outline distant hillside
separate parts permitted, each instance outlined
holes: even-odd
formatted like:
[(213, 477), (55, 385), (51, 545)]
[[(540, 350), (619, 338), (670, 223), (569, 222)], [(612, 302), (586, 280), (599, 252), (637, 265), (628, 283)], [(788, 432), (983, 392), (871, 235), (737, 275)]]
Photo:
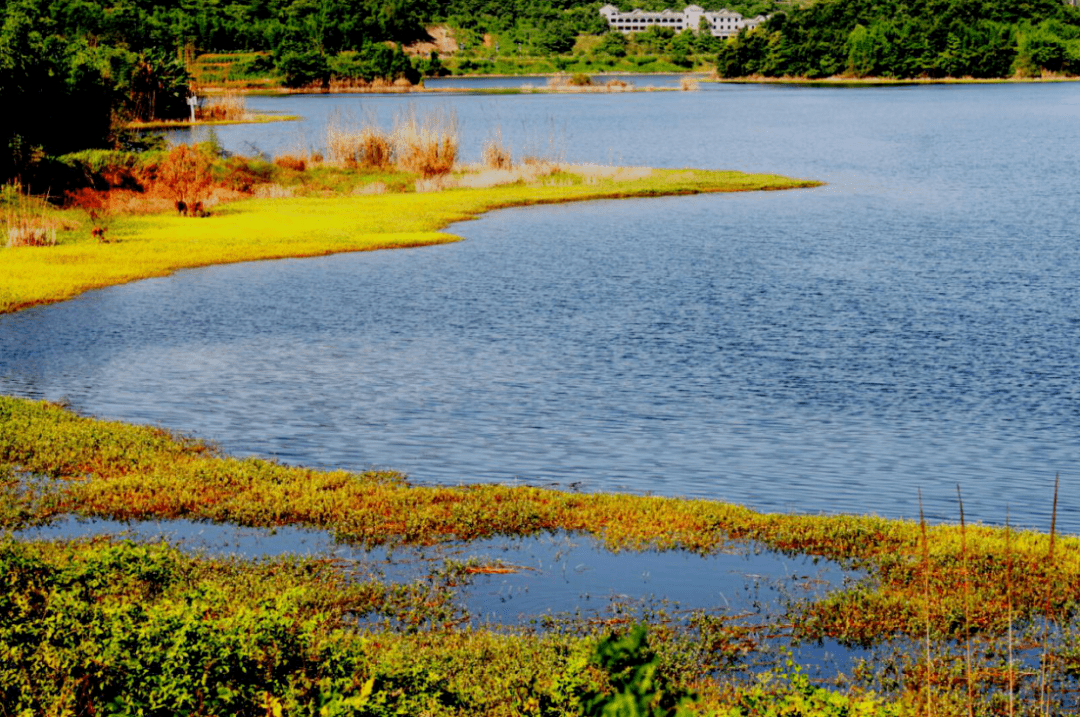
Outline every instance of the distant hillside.
[(912, 78), (1037, 76), (1049, 73), (1080, 75), (1080, 9), (1056, 0), (821, 0), (811, 5), (774, 14), (767, 23), (725, 44), (718, 56), (718, 72), (727, 77), (755, 75), (817, 78), (837, 75)]

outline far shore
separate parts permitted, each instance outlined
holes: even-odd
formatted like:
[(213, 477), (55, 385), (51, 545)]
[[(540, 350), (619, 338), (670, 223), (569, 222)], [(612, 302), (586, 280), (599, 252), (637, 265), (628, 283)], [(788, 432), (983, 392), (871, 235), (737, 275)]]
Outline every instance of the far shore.
[[(678, 75), (690, 82), (721, 84), (760, 84), (841, 87), (992, 84), (1037, 84), (1075, 82), (1080, 80), (1080, 76), (1051, 75), (1038, 77), (981, 78), (963, 77), (930, 78), (856, 77), (837, 75), (823, 78), (750, 76), (729, 78), (700, 70), (682, 72), (643, 72), (621, 71), (589, 72), (583, 73), (601, 80), (591, 85), (579, 86), (568, 85), (552, 86), (547, 85), (491, 87), (426, 87), (423, 81), (416, 85), (370, 85), (364, 86), (332, 85), (328, 88), (313, 86), (290, 88), (279, 86), (209, 86), (203, 89), (210, 94), (233, 92), (245, 95), (281, 96), (304, 94), (411, 94), (415, 93), (462, 94), (569, 94), (683, 91), (689, 89), (677, 86), (661, 87), (636, 83), (638, 77), (644, 82), (650, 78)], [(220, 121), (135, 123), (129, 126), (139, 129), (150, 129), (200, 125), (233, 124), (294, 120), (298, 118), (259, 115), (254, 119)], [(494, 74), (453, 75), (438, 79), (467, 80), (520, 80), (526, 78), (540, 78), (546, 81), (557, 77), (569, 77), (568, 73)], [(631, 78), (624, 87), (606, 85), (606, 81), (625, 77)]]

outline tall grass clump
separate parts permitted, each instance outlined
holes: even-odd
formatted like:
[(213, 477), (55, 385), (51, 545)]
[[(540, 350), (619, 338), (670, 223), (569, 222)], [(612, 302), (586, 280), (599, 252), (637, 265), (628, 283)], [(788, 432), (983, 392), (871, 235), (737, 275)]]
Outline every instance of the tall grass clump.
[(243, 95), (235, 91), (227, 91), (222, 94), (209, 97), (202, 103), (197, 112), (198, 118), (203, 120), (218, 121), (233, 121), (245, 119), (248, 114), (246, 106), (246, 100)]
[(512, 151), (503, 141), (500, 128), (491, 139), (485, 141), (482, 152), (482, 163), (485, 168), (501, 170), (509, 170), (513, 168)]
[(45, 217), (45, 203), (40, 200), (26, 196), (19, 185), (14, 184), (0, 186), (0, 208), (2, 208), (2, 222), (7, 247), (55, 246), (56, 242), (56, 226)]
[(352, 168), (385, 169), (392, 165), (394, 147), (392, 137), (379, 127), (372, 116), (367, 117), (362, 125), (358, 126), (350, 117), (334, 113), (329, 118), (326, 129), (326, 161), (333, 166)]
[(418, 119), (414, 108), (395, 117), (393, 136), (395, 164), (399, 170), (418, 174), (425, 179), (447, 174), (453, 169), (457, 156), (459, 140), (456, 116), (438, 111), (431, 112), (422, 119)]

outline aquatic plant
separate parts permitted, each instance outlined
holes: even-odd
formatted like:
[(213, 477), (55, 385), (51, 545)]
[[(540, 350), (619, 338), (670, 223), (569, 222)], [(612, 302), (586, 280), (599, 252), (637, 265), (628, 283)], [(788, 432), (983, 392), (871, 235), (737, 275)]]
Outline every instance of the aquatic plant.
[(423, 180), (447, 174), (452, 170), (456, 161), (459, 141), (456, 117), (451, 114), (431, 113), (421, 119), (411, 110), (396, 117), (392, 134), (394, 162), (400, 170), (419, 174)]
[(485, 168), (499, 170), (509, 170), (513, 168), (512, 151), (504, 142), (502, 137), (501, 128), (492, 137), (485, 141), (482, 152), (482, 163)]
[(198, 108), (196, 113), (197, 119), (216, 121), (238, 121), (246, 119), (248, 115), (245, 96), (234, 90), (228, 90), (222, 93), (206, 97)]

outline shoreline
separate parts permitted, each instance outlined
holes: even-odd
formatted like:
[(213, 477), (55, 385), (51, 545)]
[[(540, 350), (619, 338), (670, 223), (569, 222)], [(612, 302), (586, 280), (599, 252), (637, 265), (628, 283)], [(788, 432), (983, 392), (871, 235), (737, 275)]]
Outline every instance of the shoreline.
[(606, 167), (608, 176), (590, 176), (591, 168), (566, 164), (562, 169), (566, 178), (480, 188), (458, 188), (436, 191), (326, 197), (247, 198), (215, 207), (209, 218), (180, 217), (171, 213), (119, 216), (109, 230), (110, 244), (91, 241), (89, 225), (59, 234), (63, 243), (50, 247), (20, 247), (0, 250), (0, 314), (69, 299), (90, 290), (168, 274), (181, 269), (244, 261), (310, 257), (342, 252), (411, 247), (457, 241), (461, 238), (441, 231), (450, 224), (502, 208), (578, 201), (692, 194), (820, 187), (820, 182), (762, 174), (701, 170), (648, 170), (644, 177), (628, 171)]
[[(1080, 82), (1080, 76), (1010, 77), (996, 78), (950, 77), (938, 78), (848, 77), (840, 75), (823, 78), (750, 76), (729, 78), (719, 77), (707, 70), (648, 72), (616, 71), (583, 72), (594, 78), (610, 78), (619, 77), (642, 78), (676, 76), (697, 82), (713, 84), (751, 84), (837, 87), (844, 86), (881, 86), (1000, 84), (1046, 84)], [(205, 89), (213, 94), (228, 91), (249, 95), (284, 96), (298, 94), (339, 94), (482, 93), (546, 93), (605, 92), (684, 91), (679, 87), (634, 86), (631, 78), (628, 88), (609, 90), (602, 84), (565, 89), (540, 86), (525, 88), (518, 86), (475, 88), (461, 87), (425, 87), (423, 80), (419, 85), (374, 87), (333, 87), (327, 90), (317, 87), (289, 88), (281, 86), (273, 87), (232, 87), (220, 85), (209, 85)], [(536, 78), (547, 79), (570, 76), (567, 72), (507, 74), (503, 73), (451, 75), (432, 79), (481, 80)]]
[(241, 119), (211, 120), (159, 120), (147, 122), (131, 122), (125, 125), (125, 129), (141, 131), (146, 130), (162, 130), (209, 126), (216, 126), (250, 124), (260, 124), (277, 122), (297, 121), (303, 119), (299, 115), (292, 115), (250, 114)]

